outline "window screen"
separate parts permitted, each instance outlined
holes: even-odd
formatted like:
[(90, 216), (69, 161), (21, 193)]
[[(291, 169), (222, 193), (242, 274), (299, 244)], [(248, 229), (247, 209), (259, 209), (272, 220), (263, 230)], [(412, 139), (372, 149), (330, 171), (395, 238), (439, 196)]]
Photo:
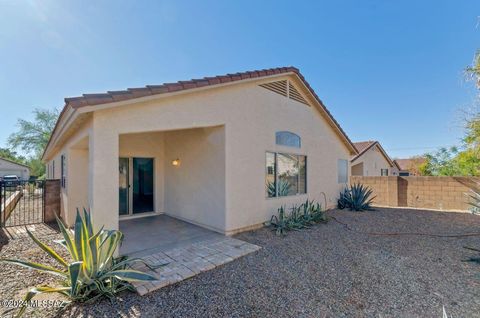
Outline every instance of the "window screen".
[(306, 156), (290, 154), (266, 152), (266, 197), (276, 197), (293, 195), (306, 193), (306, 175), (307, 177), (306, 166), (307, 160)]
[(339, 159), (338, 162), (338, 183), (348, 183), (348, 161), (344, 159)]

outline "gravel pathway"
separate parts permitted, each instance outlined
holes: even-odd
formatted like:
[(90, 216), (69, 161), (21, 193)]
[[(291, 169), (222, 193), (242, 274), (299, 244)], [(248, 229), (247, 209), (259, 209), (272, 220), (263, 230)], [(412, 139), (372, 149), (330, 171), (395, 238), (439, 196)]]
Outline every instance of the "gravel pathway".
[[(474, 254), (461, 247), (465, 245), (480, 247), (480, 237), (448, 238), (437, 238), (422, 236), (374, 236), (346, 230), (342, 224), (332, 221), (325, 225), (318, 225), (309, 230), (290, 233), (286, 238), (277, 237), (267, 229), (239, 234), (236, 238), (261, 246), (261, 250), (181, 283), (167, 287), (142, 297), (132, 293), (124, 293), (113, 303), (103, 301), (90, 305), (76, 305), (57, 315), (60, 317), (342, 317), (441, 317), (442, 305), (446, 307), (448, 313), (454, 317), (480, 317), (480, 264), (461, 261)], [(455, 233), (480, 232), (480, 217), (468, 214), (399, 209), (380, 209), (368, 212), (331, 211), (331, 215), (358, 231), (383, 232), (417, 232), (446, 234)], [(12, 281), (16, 278), (23, 288), (42, 281), (29, 273), (28, 283), (24, 281), (26, 272), (16, 276), (7, 268), (6, 275), (1, 276), (0, 291), (3, 299), (12, 297), (12, 290), (19, 287)], [(27, 243), (12, 242), (3, 247), (0, 254), (11, 253), (16, 243), (21, 246)], [(42, 311), (43, 316), (49, 316), (53, 312)], [(0, 270), (5, 273), (6, 265), (0, 265)], [(42, 257), (40, 253), (29, 256)]]

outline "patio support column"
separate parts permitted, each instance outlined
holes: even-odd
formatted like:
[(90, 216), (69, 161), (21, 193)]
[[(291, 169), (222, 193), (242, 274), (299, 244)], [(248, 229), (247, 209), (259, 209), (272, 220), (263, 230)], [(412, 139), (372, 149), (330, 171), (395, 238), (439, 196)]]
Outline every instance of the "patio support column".
[(89, 200), (91, 213), (94, 224), (98, 229), (104, 225), (105, 229), (116, 230), (119, 228), (119, 218), (118, 209), (119, 204), (118, 187), (118, 159), (119, 147), (118, 134), (116, 131), (109, 129), (109, 125), (102, 118), (95, 117), (89, 141)]

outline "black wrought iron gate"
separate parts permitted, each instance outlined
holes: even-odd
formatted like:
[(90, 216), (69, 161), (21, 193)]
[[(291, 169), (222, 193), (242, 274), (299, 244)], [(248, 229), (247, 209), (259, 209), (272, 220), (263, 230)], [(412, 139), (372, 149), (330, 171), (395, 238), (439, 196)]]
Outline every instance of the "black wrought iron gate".
[(45, 203), (45, 181), (32, 181), (34, 182), (4, 179), (6, 180), (0, 181), (0, 223), (2, 227), (6, 227), (27, 225), (31, 224), (42, 223), (44, 218)]

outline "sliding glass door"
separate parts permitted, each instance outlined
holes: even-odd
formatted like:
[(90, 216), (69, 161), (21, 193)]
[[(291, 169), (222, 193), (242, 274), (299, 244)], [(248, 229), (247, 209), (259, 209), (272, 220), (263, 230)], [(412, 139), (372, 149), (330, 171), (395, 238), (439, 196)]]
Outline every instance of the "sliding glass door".
[(153, 203), (153, 194), (154, 190), (153, 177), (153, 158), (133, 158), (133, 203), (132, 210), (133, 214), (141, 213), (146, 212), (151, 212), (154, 210)]
[(120, 158), (119, 161), (119, 215), (129, 215), (129, 190), (130, 186), (129, 179), (129, 171), (130, 173), (129, 164), (129, 158)]
[(127, 215), (138, 214), (148, 212), (154, 212), (154, 162), (153, 158), (119, 158), (119, 215)]

